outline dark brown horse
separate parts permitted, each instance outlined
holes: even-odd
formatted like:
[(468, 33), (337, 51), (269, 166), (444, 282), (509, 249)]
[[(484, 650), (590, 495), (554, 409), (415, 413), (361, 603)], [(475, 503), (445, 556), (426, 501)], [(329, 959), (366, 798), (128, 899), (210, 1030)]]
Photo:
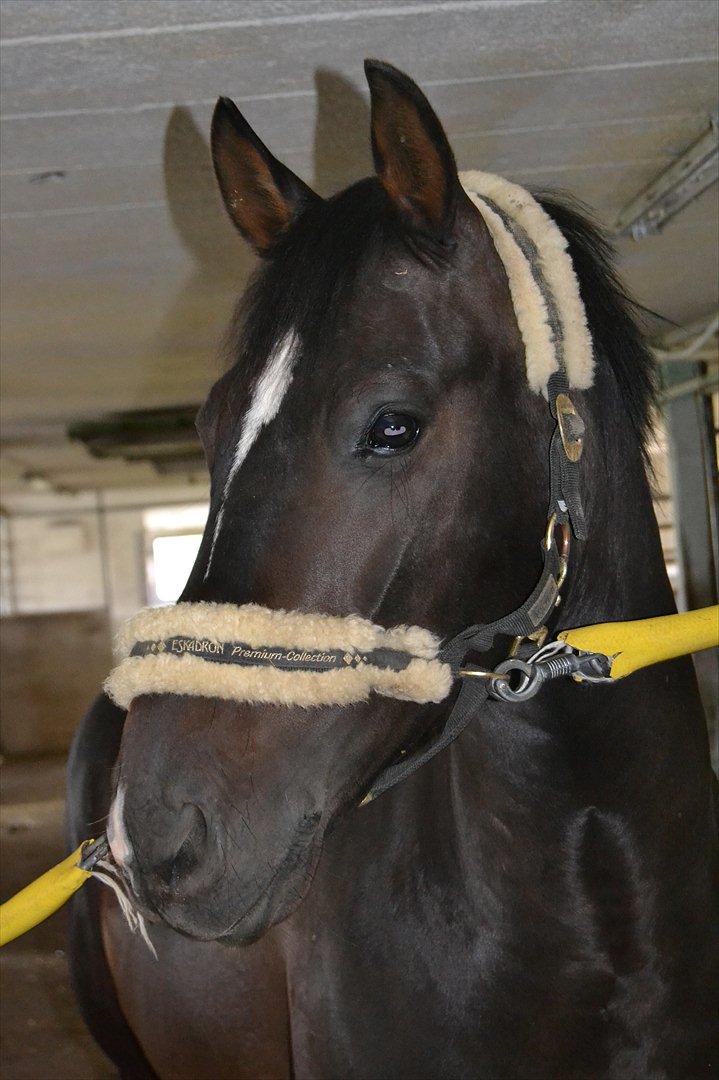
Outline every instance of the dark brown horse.
[[(556, 682), (524, 705), (488, 702), (452, 745), (373, 804), (358, 805), (373, 778), (402, 751), (420, 746), (442, 725), (451, 702), (429, 708), (378, 697), (365, 704), (304, 711), (166, 694), (139, 697), (126, 715), (101, 696), (77, 732), (70, 768), (70, 834), (74, 846), (110, 808), (114, 851), (147, 918), (158, 959), (128, 929), (112, 894), (93, 883), (75, 899), (71, 957), (78, 998), (93, 1034), (125, 1077), (591, 1078), (698, 1077), (717, 1069), (716, 820), (705, 727), (690, 660), (664, 664), (609, 687)], [(213, 125), (214, 164), (229, 215), (263, 260), (234, 333), (234, 364), (210, 394), (198, 420), (212, 478), (211, 508), (203, 544), (183, 598), (370, 617), (383, 625), (418, 623), (444, 636), (510, 611), (528, 595), (538, 576), (537, 538), (545, 527), (550, 419), (545, 402), (527, 386), (523, 349), (504, 271), (483, 219), (462, 190), (443, 128), (419, 89), (396, 69), (368, 63), (376, 175), (324, 201), (271, 155), (229, 100), (219, 100)], [(651, 402), (651, 366), (600, 236), (577, 212), (544, 200), (569, 242), (594, 341), (598, 372), (592, 389), (578, 396), (588, 430), (581, 472), (589, 538), (575, 546), (565, 597), (551, 629), (673, 611), (642, 453)]]

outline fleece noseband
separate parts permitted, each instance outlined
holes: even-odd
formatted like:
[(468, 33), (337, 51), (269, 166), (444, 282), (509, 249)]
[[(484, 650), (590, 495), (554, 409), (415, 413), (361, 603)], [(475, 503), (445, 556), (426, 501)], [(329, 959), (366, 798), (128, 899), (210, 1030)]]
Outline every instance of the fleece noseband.
[(374, 784), (368, 798), (394, 785), (450, 743), (470, 721), (488, 697), (487, 671), (464, 667), (468, 654), (487, 652), (497, 635), (512, 635), (518, 641), (544, 634), (567, 570), (571, 529), (581, 540), (587, 535), (579, 487), (579, 464), (583, 447), (584, 425), (568, 391), (588, 389), (593, 379), (593, 350), (579, 287), (563, 234), (539, 203), (525, 190), (494, 175), (471, 171), (460, 176), (464, 189), (483, 218), (506, 272), (513, 306), (524, 345), (527, 380), (531, 388), (545, 395), (556, 427), (549, 446), (550, 492), (547, 529), (541, 543), (543, 568), (535, 589), (520, 607), (492, 623), (470, 626), (444, 644), (428, 630), (404, 626), (385, 629), (357, 616), (341, 617), (272, 610), (254, 605), (187, 603), (140, 612), (126, 627), (120, 642), (121, 661), (106, 681), (107, 694), (124, 709), (140, 694), (171, 693), (308, 708), (323, 705), (346, 705), (366, 700), (371, 693), (422, 704), (442, 702), (460, 677), (462, 685), (441, 732), (423, 749), (387, 767)]
[(438, 659), (440, 641), (428, 631), (415, 627), (383, 628), (355, 615), (345, 618), (268, 609), (252, 604), (181, 603), (175, 606), (143, 610), (126, 625), (119, 645), (124, 657), (107, 680), (106, 690), (117, 704), (126, 709), (138, 694), (171, 693), (305, 708), (322, 705), (345, 705), (366, 700), (371, 692), (417, 703), (439, 702), (448, 695), (452, 681), (451, 667)]

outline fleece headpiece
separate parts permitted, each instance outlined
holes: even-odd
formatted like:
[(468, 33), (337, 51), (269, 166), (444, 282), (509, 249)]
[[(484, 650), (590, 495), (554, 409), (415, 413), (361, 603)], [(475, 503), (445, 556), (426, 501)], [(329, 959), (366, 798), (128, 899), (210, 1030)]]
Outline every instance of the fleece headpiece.
[(501, 177), (479, 171), (460, 173), (460, 180), (465, 191), (484, 219), (507, 275), (513, 305), (525, 349), (527, 380), (534, 391), (545, 393), (550, 376), (564, 370), (570, 388), (587, 389), (592, 385), (594, 368), (592, 343), (577, 279), (567, 248), (567, 242), (558, 226), (529, 192)]

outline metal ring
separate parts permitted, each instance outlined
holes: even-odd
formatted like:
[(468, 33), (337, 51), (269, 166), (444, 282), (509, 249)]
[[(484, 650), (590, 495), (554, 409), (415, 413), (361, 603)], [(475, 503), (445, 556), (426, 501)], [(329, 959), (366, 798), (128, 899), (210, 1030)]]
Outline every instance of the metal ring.
[(511, 675), (518, 672), (520, 676), (520, 683), (515, 689), (508, 682), (491, 687), (493, 695), (503, 700), (510, 702), (522, 701), (533, 697), (541, 684), (541, 677), (535, 667), (517, 658), (505, 661), (498, 665), (498, 675), (502, 675), (509, 679)]
[(557, 580), (557, 589), (560, 590), (565, 582), (568, 570), (568, 559), (564, 556), (560, 556), (559, 565), (559, 570)]

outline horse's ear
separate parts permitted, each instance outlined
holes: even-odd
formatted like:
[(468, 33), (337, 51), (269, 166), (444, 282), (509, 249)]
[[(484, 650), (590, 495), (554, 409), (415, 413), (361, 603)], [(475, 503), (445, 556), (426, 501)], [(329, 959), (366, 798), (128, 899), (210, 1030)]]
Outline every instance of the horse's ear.
[(454, 156), (441, 123), (421, 90), (409, 77), (389, 64), (375, 60), (365, 60), (365, 71), (371, 94), (371, 130), (373, 155), (378, 176), (388, 195), (406, 222), (413, 227), (441, 239), (449, 233), (454, 219), (459, 184)]
[(220, 97), (214, 110), (211, 132), (211, 149), (214, 168), (224, 203), (231, 219), (244, 238), (260, 253), (266, 253), (306, 206), (319, 198), (305, 183), (271, 154), (230, 99)]

